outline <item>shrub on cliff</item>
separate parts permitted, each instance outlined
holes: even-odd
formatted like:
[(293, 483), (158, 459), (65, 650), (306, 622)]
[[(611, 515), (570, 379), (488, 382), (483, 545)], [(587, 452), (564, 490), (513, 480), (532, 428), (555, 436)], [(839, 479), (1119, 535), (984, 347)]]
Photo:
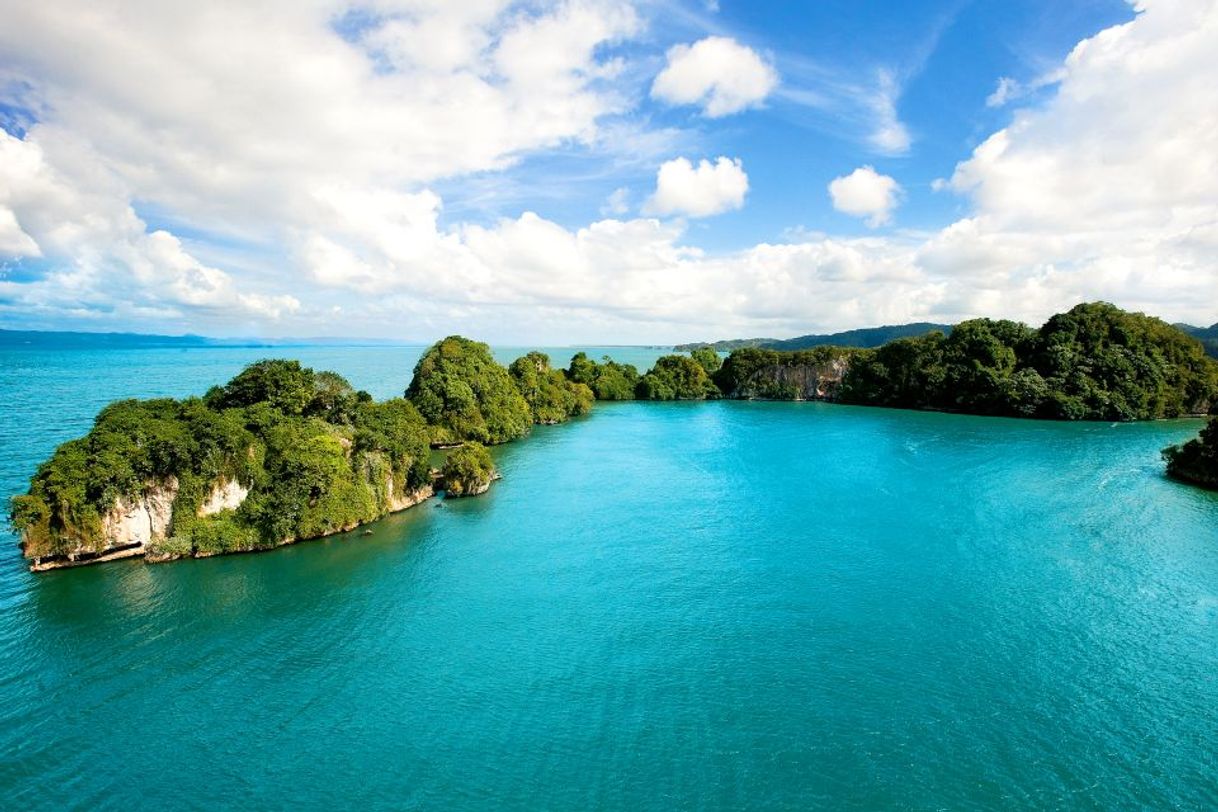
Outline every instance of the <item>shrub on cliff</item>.
[(429, 450), (429, 430), (427, 424), (414, 405), (402, 398), (393, 398), (382, 402), (365, 401), (360, 404), (355, 415), (354, 452), (361, 464), (367, 467), (383, 462), (388, 464), (387, 472), (393, 475), (396, 495), (420, 488), (430, 483)]
[(417, 362), (406, 396), (433, 427), (434, 439), (442, 443), (467, 440), (495, 444), (506, 442), (527, 434), (533, 423), (533, 413), (505, 368), (494, 361), (488, 345), (457, 336), (451, 336), (430, 347)]
[(599, 363), (588, 358), (585, 353), (579, 352), (572, 358), (566, 374), (570, 381), (589, 386), (597, 400), (610, 401), (633, 400), (640, 376), (634, 365), (617, 363), (607, 356)]
[(591, 410), (594, 399), (593, 391), (585, 384), (570, 381), (562, 371), (551, 369), (548, 355), (538, 352), (531, 352), (516, 360), (509, 366), (509, 372), (522, 395), (530, 407), (534, 424), (552, 424), (566, 421), (572, 416), (586, 414)]
[(720, 368), (722, 364), (722, 359), (718, 353), (713, 348), (707, 347), (699, 347), (690, 351), (691, 358), (703, 367), (703, 368), (709, 376), (713, 376)]
[(1179, 479), (1197, 484), (1213, 489), (1218, 489), (1218, 417), (1209, 421), (1198, 437), (1181, 445), (1169, 447), (1162, 452), (1169, 475)]
[[(170, 532), (175, 550), (188, 543), (201, 553), (271, 546), (287, 539), (318, 535), (380, 516), (390, 508), (390, 499), (429, 483), (427, 426), (414, 407), (400, 398), (379, 404), (352, 390), (339, 375), (309, 371), (292, 362), (265, 361), (251, 366), (223, 387), (214, 388), (206, 399), (121, 401), (102, 409), (88, 435), (61, 445), (33, 476), (28, 493), (13, 499), (11, 521), (22, 533), (27, 557), (103, 552), (109, 545), (103, 522), (122, 499), (129, 505), (150, 491), (173, 503)], [(217, 484), (236, 481), (247, 494), (235, 511), (201, 517), (201, 507)]]
[(668, 355), (658, 359), (652, 369), (643, 375), (636, 387), (636, 398), (643, 400), (698, 400), (718, 395), (719, 391), (712, 381), (703, 365), (690, 356), (682, 355)]
[(224, 477), (249, 479), (252, 474), (248, 450), (256, 441), (238, 416), (212, 411), (196, 398), (183, 401), (161, 399), (142, 401), (129, 400), (112, 403), (100, 412), (88, 436), (62, 444), (37, 470), (27, 494), (14, 498), (11, 520), (23, 532), (28, 556), (37, 556), (99, 551), (104, 545), (102, 518), (118, 499), (138, 496), (148, 484), (173, 477), (181, 483)]
[(441, 470), (441, 475), (446, 495), (456, 497), (476, 495), (485, 492), (497, 474), (490, 453), (483, 445), (473, 442), (467, 442), (448, 452), (446, 460)]

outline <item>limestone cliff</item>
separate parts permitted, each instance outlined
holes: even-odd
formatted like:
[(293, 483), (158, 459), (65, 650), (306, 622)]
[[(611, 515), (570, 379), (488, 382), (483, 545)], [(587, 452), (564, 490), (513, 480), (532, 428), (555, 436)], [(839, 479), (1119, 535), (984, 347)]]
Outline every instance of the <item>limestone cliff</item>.
[(224, 478), (214, 483), (198, 510), (198, 516), (202, 517), (217, 514), (224, 510), (234, 510), (240, 507), (249, 493), (249, 488), (245, 487), (236, 479)]
[[(188, 544), (184, 548), (168, 537), (173, 527), (173, 511), (179, 491), (179, 481), (172, 476), (164, 480), (147, 483), (139, 496), (117, 499), (112, 507), (101, 518), (105, 542), (101, 549), (89, 549), (81, 545), (65, 555), (34, 557), (29, 569), (35, 572), (142, 556), (150, 563), (161, 563), (185, 557), (208, 557), (222, 553), (213, 551), (192, 550)], [(234, 479), (220, 479), (212, 484), (197, 512), (198, 517), (214, 516), (239, 508), (249, 494), (249, 489)], [(422, 503), (436, 494), (431, 484), (399, 493), (391, 477), (386, 477), (386, 506), (389, 513), (398, 512)], [(352, 522), (301, 538), (284, 538), (278, 545), (350, 531), (363, 522)]]
[(65, 555), (44, 558), (35, 557), (30, 567), (31, 572), (145, 555), (151, 543), (165, 539), (171, 526), (174, 503), (179, 493), (179, 480), (171, 476), (162, 480), (147, 482), (139, 495), (118, 498), (107, 512), (101, 516), (102, 542), (100, 547), (89, 547), (81, 543), (75, 544)]
[(837, 400), (843, 379), (849, 369), (854, 350), (826, 347), (808, 351), (787, 353), (756, 349), (739, 350), (731, 356), (716, 375), (716, 383), (727, 397), (735, 399), (812, 400)]
[(393, 481), (392, 477), (388, 477), (386, 487), (389, 512), (397, 512), (416, 505), (435, 495), (434, 487), (429, 484), (416, 489), (398, 493)]

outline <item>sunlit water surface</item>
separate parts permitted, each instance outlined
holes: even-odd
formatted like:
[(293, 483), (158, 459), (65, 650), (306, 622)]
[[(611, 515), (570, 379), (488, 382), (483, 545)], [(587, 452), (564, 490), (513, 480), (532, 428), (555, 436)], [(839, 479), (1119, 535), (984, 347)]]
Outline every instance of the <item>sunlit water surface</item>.
[[(807, 404), (600, 404), (592, 416), (496, 450), (505, 477), (486, 498), (420, 506), (359, 532), (258, 554), (151, 566), (132, 561), (31, 576), (8, 535), (0, 560), (0, 806), (13, 809), (312, 808), (557, 809), (1216, 808), (1218, 797), (1218, 496), (1165, 480), (1157, 450), (1195, 434), (1200, 422), (1069, 425)], [(85, 432), (96, 410), (114, 398), (198, 394), (269, 351), (250, 349), (0, 352), (0, 489), (15, 494), (56, 443)], [(419, 349), (326, 347), (272, 351), (340, 372), (379, 397), (401, 394)], [(595, 349), (646, 367), (656, 351)]]

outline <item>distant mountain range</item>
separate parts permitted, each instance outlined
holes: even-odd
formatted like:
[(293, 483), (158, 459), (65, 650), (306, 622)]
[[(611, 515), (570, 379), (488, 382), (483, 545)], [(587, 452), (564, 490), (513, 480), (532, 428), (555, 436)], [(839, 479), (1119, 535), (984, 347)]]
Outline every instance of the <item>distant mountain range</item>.
[(1175, 326), (1182, 331), (1197, 338), (1203, 345), (1208, 355), (1218, 359), (1218, 323), (1205, 328), (1182, 324), (1176, 324)]
[[(24, 331), (0, 329), (0, 349), (30, 348), (35, 349), (128, 349), (151, 348), (339, 346), (416, 346), (417, 342), (390, 339), (327, 337), (305, 338), (265, 338), (245, 337), (223, 338), (189, 335), (172, 336), (129, 333), (102, 333), (71, 331)], [(796, 350), (825, 345), (867, 348), (877, 347), (895, 339), (920, 336), (935, 330), (950, 334), (953, 325), (925, 322), (864, 328), (828, 334), (810, 334), (789, 339), (757, 338), (688, 343), (674, 346), (676, 352), (685, 352), (705, 346), (725, 352), (747, 347), (758, 347), (781, 350)], [(1176, 323), (1178, 329), (1200, 340), (1209, 355), (1218, 359), (1218, 324), (1202, 327)]]
[[(907, 324), (865, 328), (829, 334), (811, 334), (784, 340), (769, 338), (735, 339), (710, 342), (699, 342), (677, 345), (673, 349), (679, 352), (685, 352), (704, 347), (708, 347), (723, 352), (749, 347), (757, 347), (779, 350), (796, 350), (825, 345), (867, 348), (877, 347), (895, 339), (919, 336), (937, 330), (949, 335), (953, 325), (922, 322)], [(1218, 358), (1218, 324), (1207, 327), (1198, 327), (1186, 324), (1174, 324), (1177, 329), (1200, 340), (1210, 357)]]
[(708, 346), (718, 351), (729, 351), (746, 347), (757, 347), (780, 350), (797, 350), (826, 345), (866, 348), (878, 347), (894, 339), (919, 336), (934, 331), (940, 331), (946, 334), (951, 332), (953, 325), (923, 322), (900, 325), (891, 325), (869, 328), (863, 328), (828, 334), (811, 334), (783, 340), (766, 338), (730, 340), (684, 344), (673, 347), (677, 351), (687, 351)]
[(260, 338), (248, 337), (220, 338), (191, 335), (174, 336), (127, 333), (102, 333), (67, 331), (24, 331), (0, 329), (0, 348), (59, 349), (137, 349), (160, 348), (223, 347), (280, 347), (325, 345), (336, 346), (381, 346), (408, 345), (410, 342), (382, 339), (326, 337), (314, 338)]

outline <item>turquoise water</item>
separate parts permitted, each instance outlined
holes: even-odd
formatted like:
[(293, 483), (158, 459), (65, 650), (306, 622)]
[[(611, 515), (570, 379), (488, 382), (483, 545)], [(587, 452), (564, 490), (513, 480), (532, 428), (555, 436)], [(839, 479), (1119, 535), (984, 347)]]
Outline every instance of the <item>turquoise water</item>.
[[(150, 566), (131, 561), (32, 577), (9, 545), (0, 558), (0, 806), (17, 809), (244, 808), (661, 809), (1215, 808), (1218, 795), (1218, 496), (1164, 480), (1157, 449), (1196, 433), (1197, 420), (1141, 425), (1069, 425), (807, 404), (600, 404), (593, 415), (496, 451), (505, 477), (486, 498), (416, 508), (355, 533), (260, 554)], [(262, 351), (211, 349), (3, 354), (0, 358), (0, 485), (11, 494), (56, 442), (84, 431), (97, 408), (114, 397), (200, 392)], [(294, 349), (309, 364), (334, 368), (381, 397), (404, 389), (417, 349)]]

